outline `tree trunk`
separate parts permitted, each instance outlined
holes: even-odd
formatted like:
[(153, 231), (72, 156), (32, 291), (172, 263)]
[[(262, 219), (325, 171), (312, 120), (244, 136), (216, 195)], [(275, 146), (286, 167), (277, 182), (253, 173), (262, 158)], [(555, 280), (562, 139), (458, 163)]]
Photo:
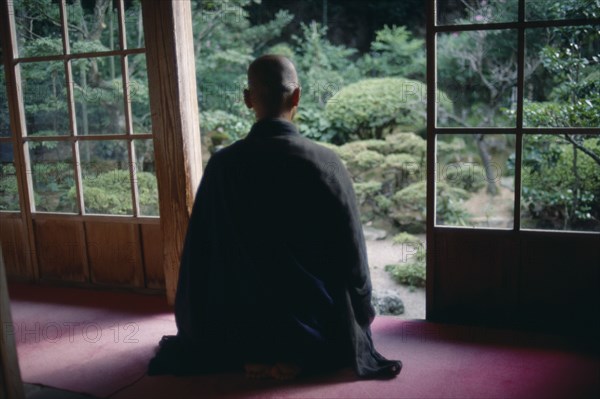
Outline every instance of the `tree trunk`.
[(496, 178), (495, 171), (492, 166), (491, 158), (488, 151), (487, 146), (485, 142), (485, 135), (481, 134), (477, 134), (473, 136), (475, 138), (479, 154), (483, 164), (485, 170), (487, 185), (487, 193), (491, 195), (498, 195), (498, 189), (495, 182)]

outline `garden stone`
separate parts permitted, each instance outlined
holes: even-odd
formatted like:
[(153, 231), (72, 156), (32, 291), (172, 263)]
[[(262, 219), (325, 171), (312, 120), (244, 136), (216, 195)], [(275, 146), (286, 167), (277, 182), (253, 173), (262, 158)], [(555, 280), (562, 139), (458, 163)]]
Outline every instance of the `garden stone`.
[(387, 236), (387, 232), (384, 230), (379, 229), (369, 226), (363, 226), (363, 232), (365, 239), (370, 241), (381, 240), (385, 239)]
[(378, 292), (373, 291), (372, 296), (371, 302), (375, 310), (378, 315), (400, 315), (404, 313), (404, 305), (399, 295), (392, 291), (387, 290)]

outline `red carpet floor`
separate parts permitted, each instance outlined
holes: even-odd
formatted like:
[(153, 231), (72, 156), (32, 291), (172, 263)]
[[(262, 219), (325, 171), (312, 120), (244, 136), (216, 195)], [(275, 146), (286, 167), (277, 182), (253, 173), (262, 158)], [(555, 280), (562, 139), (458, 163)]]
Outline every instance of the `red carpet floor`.
[(505, 330), (436, 324), (423, 321), (406, 321), (391, 317), (378, 317), (373, 326), (374, 339), (379, 350), (387, 357), (401, 359), (405, 366), (397, 379), (386, 381), (357, 381), (351, 370), (343, 370), (333, 375), (287, 382), (247, 380), (242, 374), (184, 377), (145, 377), (146, 366), (161, 335), (175, 333), (174, 318), (162, 297), (66, 288), (12, 284), (10, 290), (14, 325), (3, 327), (3, 332), (15, 335), (23, 381), (104, 397), (119, 398), (275, 397), (280, 398), (585, 398), (600, 398), (600, 363), (598, 357), (577, 349), (555, 337)]

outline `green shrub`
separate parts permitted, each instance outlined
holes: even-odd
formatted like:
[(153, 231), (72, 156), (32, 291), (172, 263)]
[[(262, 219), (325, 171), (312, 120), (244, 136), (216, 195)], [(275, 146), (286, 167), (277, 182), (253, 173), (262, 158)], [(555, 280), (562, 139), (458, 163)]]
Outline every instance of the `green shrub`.
[(356, 154), (348, 163), (348, 167), (362, 171), (368, 171), (382, 165), (384, 160), (384, 156), (378, 152), (369, 150), (365, 150)]
[(422, 242), (417, 237), (409, 233), (405, 232), (401, 232), (393, 237), (393, 242), (395, 245), (399, 244), (418, 243)]
[(369, 140), (362, 140), (349, 142), (344, 144), (340, 146), (340, 154), (344, 160), (348, 161), (347, 160), (354, 157), (358, 153), (366, 150), (373, 151), (383, 154), (387, 154), (390, 147), (386, 141), (382, 140), (371, 139)]
[[(375, 139), (360, 140), (346, 143), (340, 146), (329, 143), (319, 143), (334, 151), (342, 160), (347, 167), (354, 184), (354, 188), (360, 209), (362, 223), (372, 222), (374, 226), (391, 231), (401, 230), (413, 233), (421, 233), (425, 231), (426, 217), (426, 208), (425, 159), (426, 149), (425, 140), (413, 133), (392, 133), (383, 140)], [(463, 208), (462, 203), (468, 196), (468, 192), (460, 187), (453, 187), (443, 181), (438, 183), (438, 219), (461, 225), (469, 224), (469, 216)]]
[(381, 190), (382, 184), (381, 182), (373, 181), (366, 182), (358, 182), (353, 184), (358, 203), (363, 204), (366, 200), (368, 198), (373, 196)]
[[(391, 216), (400, 228), (413, 233), (422, 233), (425, 231), (426, 215), (426, 181), (419, 181), (408, 186), (396, 192), (392, 197), (396, 205)], [(462, 202), (468, 198), (469, 194), (463, 189), (452, 187), (444, 182), (437, 182), (437, 201), (438, 205), (437, 214), (438, 223), (463, 225), (467, 225), (469, 221), (469, 215), (462, 207)]]
[[(84, 201), (87, 212), (92, 213), (123, 215), (132, 214), (132, 202), (130, 184), (130, 175), (128, 170), (115, 170), (107, 172), (101, 173), (96, 176), (88, 176), (83, 178)], [(140, 209), (143, 215), (158, 215), (158, 194), (156, 178), (152, 173), (146, 172), (137, 172), (136, 175), (139, 193)], [(75, 186), (68, 191), (67, 200), (71, 203), (76, 203), (76, 197)]]
[[(529, 135), (524, 143), (522, 179), (522, 204), (526, 211), (523, 218), (523, 225), (527, 227), (553, 229), (566, 229), (599, 230), (600, 207), (600, 167), (593, 158), (577, 149), (576, 174), (574, 170), (574, 160), (573, 146), (564, 135)], [(570, 139), (579, 141), (584, 148), (591, 153), (600, 154), (600, 139), (590, 136), (581, 136), (571, 135)]]
[(426, 270), (424, 262), (418, 262), (416, 261), (404, 264), (390, 264), (385, 266), (385, 270), (399, 283), (411, 287), (425, 287), (426, 283)]
[[(419, 81), (400, 78), (373, 78), (359, 81), (343, 88), (330, 99), (326, 106), (326, 114), (337, 134), (335, 139), (342, 143), (358, 139), (382, 139), (388, 134), (398, 129), (407, 130), (419, 129), (425, 125), (425, 84)], [(444, 100), (443, 106), (451, 105), (448, 100)], [(445, 95), (439, 98), (447, 99)]]
[(0, 164), (0, 211), (12, 211), (17, 210), (20, 208), (16, 175), (16, 171), (14, 165), (12, 164)]
[(426, 156), (426, 141), (416, 134), (409, 132), (396, 132), (385, 137), (385, 141), (387, 144), (387, 152), (392, 154), (404, 153), (409, 154), (419, 160), (424, 161)]
[(227, 145), (245, 136), (249, 131), (252, 125), (251, 119), (239, 116), (220, 110), (206, 111), (200, 113), (200, 129), (203, 136), (210, 138), (210, 143), (212, 146)]
[(325, 110), (321, 107), (317, 105), (309, 103), (301, 106), (296, 116), (295, 122), (296, 122), (300, 133), (306, 137), (321, 142), (329, 142), (335, 134), (335, 132), (331, 127), (331, 123), (325, 114)]

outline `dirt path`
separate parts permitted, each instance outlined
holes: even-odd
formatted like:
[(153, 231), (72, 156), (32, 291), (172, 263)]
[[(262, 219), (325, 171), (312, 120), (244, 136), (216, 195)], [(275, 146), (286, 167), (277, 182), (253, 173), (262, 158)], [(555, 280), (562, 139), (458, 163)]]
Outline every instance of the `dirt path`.
[[(391, 277), (389, 273), (384, 270), (386, 264), (399, 263), (402, 258), (402, 247), (397, 245), (393, 245), (391, 239), (384, 239), (386, 240), (366, 241), (368, 258), (369, 262), (372, 282), (374, 290), (379, 291), (389, 290), (398, 293), (404, 304), (405, 309), (405, 313), (398, 317), (409, 319), (425, 319), (425, 290), (421, 288), (411, 289), (395, 282)], [(424, 236), (420, 237), (424, 241)]]

